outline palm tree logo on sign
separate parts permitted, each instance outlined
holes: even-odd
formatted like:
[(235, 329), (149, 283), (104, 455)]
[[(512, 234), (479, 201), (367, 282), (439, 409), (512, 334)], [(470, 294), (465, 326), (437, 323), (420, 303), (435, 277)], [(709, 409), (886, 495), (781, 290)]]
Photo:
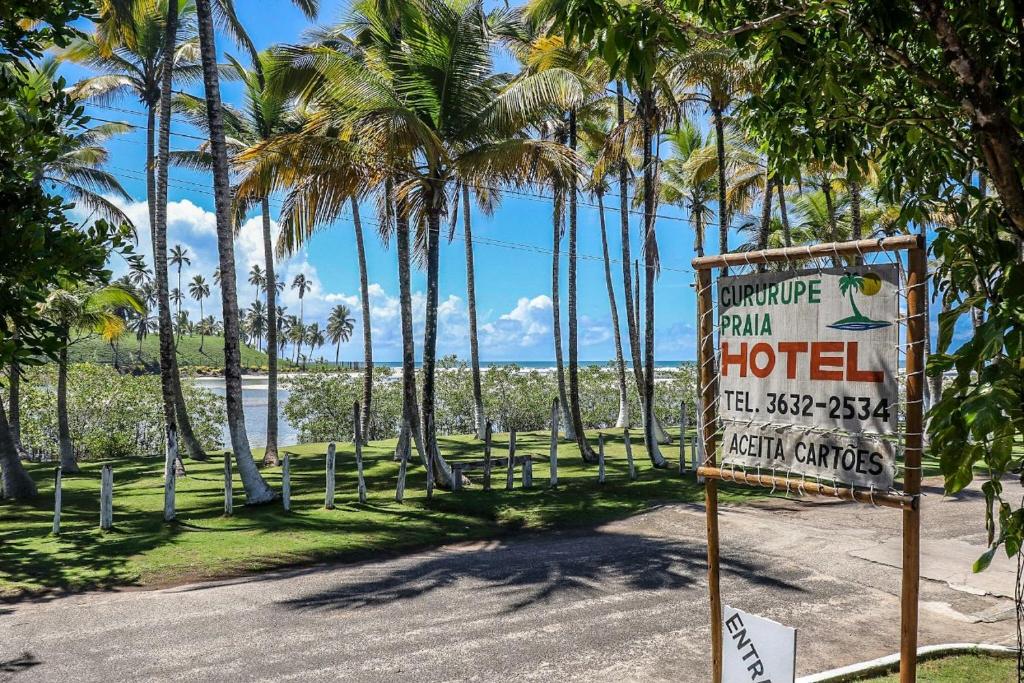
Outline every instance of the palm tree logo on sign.
[(850, 303), (854, 314), (828, 325), (829, 328), (854, 331), (871, 330), (890, 326), (892, 322), (874, 320), (863, 315), (857, 306), (854, 296), (855, 292), (868, 297), (878, 294), (882, 286), (881, 278), (877, 274), (871, 273), (860, 274), (847, 272), (839, 279), (839, 287), (841, 294), (849, 296)]

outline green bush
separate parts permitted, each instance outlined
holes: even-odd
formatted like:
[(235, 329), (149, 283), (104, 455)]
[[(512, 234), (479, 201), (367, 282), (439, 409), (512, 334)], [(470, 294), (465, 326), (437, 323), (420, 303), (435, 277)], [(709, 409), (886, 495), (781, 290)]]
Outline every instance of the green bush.
[[(289, 380), (290, 395), (284, 409), (287, 420), (298, 429), (301, 442), (350, 440), (353, 434), (352, 405), (361, 398), (362, 376), (354, 373), (318, 372), (298, 375)], [(557, 394), (556, 374), (550, 371), (526, 370), (513, 364), (487, 368), (482, 374), (482, 388), (485, 414), (500, 431), (529, 431), (549, 428), (551, 401)], [(471, 372), (467, 364), (451, 356), (440, 359), (436, 376), (437, 426), (439, 434), (466, 434), (474, 431)], [(582, 419), (586, 428), (608, 428), (615, 424), (619, 407), (616, 375), (613, 365), (590, 366), (579, 369)], [(680, 401), (686, 400), (691, 425), (695, 412), (696, 366), (688, 364), (670, 370), (660, 369), (656, 376), (656, 412), (665, 427), (678, 425)], [(401, 375), (388, 367), (374, 370), (374, 390), (370, 432), (370, 439), (391, 438), (398, 434), (401, 418)], [(627, 378), (634, 425), (639, 423), (640, 409), (632, 373)], [(422, 389), (422, 375), (417, 372), (417, 388)]]
[[(160, 380), (159, 375), (141, 375), (121, 374), (107, 366), (92, 364), (73, 364), (68, 369), (68, 411), (72, 440), (80, 458), (109, 458), (162, 453), (163, 445), (162, 425), (163, 419)], [(57, 453), (56, 366), (49, 364), (28, 371), (21, 385), (21, 413), (22, 441), (31, 451)], [(222, 399), (183, 377), (183, 391), (194, 431), (205, 448), (222, 448), (221, 435), (225, 417)]]

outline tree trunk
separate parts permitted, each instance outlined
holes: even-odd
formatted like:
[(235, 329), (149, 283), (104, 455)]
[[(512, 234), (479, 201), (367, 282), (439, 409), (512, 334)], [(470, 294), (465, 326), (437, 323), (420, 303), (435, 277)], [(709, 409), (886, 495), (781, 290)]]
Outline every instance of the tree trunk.
[[(573, 175), (570, 183), (568, 209), (568, 330), (569, 418), (572, 423), (576, 442), (583, 461), (587, 463), (596, 463), (596, 455), (588, 443), (582, 420), (580, 400), (578, 356), (577, 267), (577, 211), (578, 205), (576, 176)], [(576, 115), (574, 111), (569, 111), (569, 147), (574, 153), (577, 145)]]
[(619, 320), (612, 277), (602, 192), (598, 192), (597, 196), (606, 288), (609, 300), (615, 350), (615, 365), (619, 398), (619, 412), (614, 426), (619, 429), (630, 427), (629, 402)]
[[(149, 195), (152, 212), (151, 234), (154, 254), (154, 276), (157, 288), (158, 320), (160, 352), (161, 389), (166, 427), (174, 426), (191, 457), (197, 460), (206, 460), (206, 455), (193, 430), (188, 415), (181, 387), (174, 340), (174, 331), (170, 311), (167, 254), (167, 227), (168, 171), (172, 75), (170, 62), (165, 61), (161, 75), (161, 89), (159, 119), (158, 147), (155, 159), (156, 167), (153, 173), (153, 163), (149, 163), (150, 174), (154, 175), (153, 194)], [(173, 46), (178, 26), (178, 7), (173, 3), (169, 3), (164, 38), (166, 44)]]
[[(554, 194), (553, 225), (552, 276), (552, 300), (553, 334), (556, 376), (560, 404), (563, 408), (569, 405), (567, 399), (562, 347), (560, 317), (560, 247), (563, 230), (563, 195), (562, 190), (556, 188)], [(575, 426), (571, 418), (565, 420), (565, 434), (567, 439), (576, 441)]]
[(437, 443), (436, 420), (436, 359), (439, 287), (440, 215), (439, 203), (442, 193), (440, 188), (434, 187), (428, 202), (426, 250), (426, 279), (427, 287), (425, 309), (425, 321), (423, 351), (423, 386), (420, 410), (421, 414), (424, 445), (432, 460), (432, 471), (435, 483), (440, 486), (450, 486), (450, 471), (445, 465)]
[(219, 86), (218, 67), (210, 0), (197, 0), (196, 7), (199, 27), (200, 45), (213, 166), (216, 217), (224, 328), (225, 377), (227, 418), (233, 449), (248, 504), (266, 503), (275, 499), (275, 493), (260, 475), (252, 456), (246, 431), (243, 411), (239, 335), (240, 329), (236, 287), (236, 277), (231, 216), (231, 189)]
[(792, 247), (792, 236), (787, 212), (787, 208), (783, 184), (781, 178), (776, 178), (776, 184), (779, 201), (780, 216), (782, 225), (784, 245), (787, 247)]
[(278, 446), (278, 372), (277, 331), (278, 325), (276, 300), (277, 294), (276, 277), (272, 239), (269, 198), (265, 197), (261, 201), (262, 224), (265, 270), (267, 280), (266, 295), (268, 324), (267, 331), (268, 381), (267, 426), (265, 453), (262, 462), (263, 466), (275, 466), (279, 465)]
[[(729, 214), (727, 198), (727, 186), (725, 166), (726, 162), (725, 157), (724, 127), (723, 112), (717, 108), (712, 110), (715, 129), (718, 169), (718, 209), (719, 231), (719, 250), (721, 255), (729, 252)], [(728, 266), (721, 268), (721, 275), (728, 275), (729, 271)]]
[(474, 251), (472, 237), (470, 198), (468, 186), (462, 185), (463, 217), (467, 283), (467, 300), (473, 396), (474, 422), (477, 438), (482, 440), (485, 436), (486, 420), (483, 403), (478, 338), (475, 284)]
[[(770, 228), (772, 204), (772, 190), (773, 180), (766, 173), (764, 195), (762, 203), (762, 211), (761, 220), (758, 232), (757, 249), (762, 250), (767, 249), (770, 232)], [(758, 272), (764, 272), (767, 270), (766, 264), (758, 264)]]
[[(10, 416), (9, 423), (9, 429), (15, 450), (19, 458), (27, 458), (28, 454), (21, 441), (20, 412), (20, 381), (21, 377), (20, 366), (16, 361), (11, 361), (9, 376), (9, 387), (8, 391)], [(16, 331), (13, 336), (15, 343), (17, 339)]]
[(65, 345), (60, 349), (58, 361), (57, 398), (58, 438), (61, 467), (65, 473), (78, 473), (79, 469), (71, 439), (69, 421), (67, 399), (67, 385), (68, 365), (67, 336), (63, 340)]
[(705, 228), (702, 217), (699, 213), (690, 211), (694, 218), (694, 225), (695, 235), (694, 250), (697, 257), (704, 257), (704, 248)]
[(651, 124), (654, 105), (654, 93), (649, 91), (642, 94), (642, 111), (644, 171), (644, 209), (645, 213), (644, 248), (645, 282), (644, 286), (645, 304), (644, 341), (645, 367), (642, 406), (644, 413), (645, 440), (649, 457), (655, 467), (663, 468), (669, 465), (660, 452), (654, 408), (655, 355), (654, 351), (655, 329), (654, 323), (655, 285), (658, 268), (658, 255), (656, 235), (654, 161), (651, 148), (654, 136)]
[[(403, 388), (403, 431), (410, 431), (423, 465), (427, 465), (427, 455), (424, 448), (418, 413), (419, 412), (416, 385), (414, 337), (411, 298), (411, 263), (409, 245), (409, 225), (407, 216), (400, 215), (396, 217), (396, 230), (400, 299), (400, 311), (403, 345), (403, 364), (402, 368)], [(390, 186), (386, 191), (391, 196)]]
[(370, 426), (372, 403), (373, 371), (371, 315), (368, 287), (368, 276), (362, 227), (358, 204), (354, 196), (351, 200), (360, 282), (363, 343), (364, 368), (360, 417), (360, 433), (364, 446), (370, 439)]
[(5, 499), (28, 499), (36, 496), (38, 491), (35, 483), (26, 470), (20, 460), (18, 451), (12, 435), (12, 428), (7, 419), (7, 414), (1, 401), (0, 404), (0, 469), (2, 469), (2, 491)]
[[(834, 204), (830, 184), (827, 180), (822, 185), (822, 189), (826, 205), (827, 217), (829, 225), (829, 233), (827, 241), (837, 241), (838, 228)], [(840, 263), (838, 257), (833, 255), (831, 259), (834, 267), (839, 267)]]
[[(621, 243), (624, 298), (631, 363), (636, 390), (641, 399), (641, 419), (645, 418), (642, 406), (643, 384), (644, 384), (637, 317), (633, 295), (633, 280), (631, 272), (630, 233), (628, 209), (628, 174), (627, 163), (624, 158), (619, 165), (620, 209), (620, 239)], [(617, 115), (619, 125), (624, 124), (624, 95), (621, 81), (616, 81)]]
[[(861, 187), (859, 183), (852, 181), (849, 184), (850, 201), (851, 223), (851, 240), (860, 240), (863, 236), (863, 227), (861, 207)], [(854, 259), (855, 265), (863, 265), (864, 261), (864, 257), (858, 254)]]

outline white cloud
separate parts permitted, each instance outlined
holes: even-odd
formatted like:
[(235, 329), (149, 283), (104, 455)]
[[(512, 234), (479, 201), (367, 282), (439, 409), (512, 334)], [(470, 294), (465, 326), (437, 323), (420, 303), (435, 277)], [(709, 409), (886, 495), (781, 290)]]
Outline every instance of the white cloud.
[(550, 297), (542, 294), (531, 298), (523, 297), (518, 299), (516, 306), (509, 312), (502, 315), (495, 321), (480, 326), (481, 342), (484, 347), (495, 350), (528, 347), (551, 338), (552, 312), (552, 301)]

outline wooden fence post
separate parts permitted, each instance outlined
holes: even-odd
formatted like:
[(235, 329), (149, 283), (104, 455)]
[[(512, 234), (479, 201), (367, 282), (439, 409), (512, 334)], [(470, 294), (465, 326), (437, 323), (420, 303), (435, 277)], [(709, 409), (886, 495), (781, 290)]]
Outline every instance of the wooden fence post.
[(679, 474), (683, 476), (686, 472), (685, 452), (687, 424), (687, 417), (685, 401), (680, 401), (680, 430), (679, 453)]
[(451, 488), (452, 492), (456, 492), (462, 490), (462, 463), (451, 463), (452, 478), (451, 479)]
[(533, 482), (533, 458), (528, 454), (523, 457), (522, 468), (522, 489), (528, 489), (532, 488)]
[(233, 487), (232, 464), (232, 452), (225, 452), (224, 457), (224, 512), (225, 516), (231, 516), (233, 513)]
[(491, 491), (492, 458), (491, 445), (492, 433), (492, 423), (488, 420), (485, 426), (484, 451), (483, 480), (483, 491)]
[(558, 398), (552, 399), (551, 424), (550, 451), (549, 457), (550, 467), (550, 487), (555, 488), (558, 484), (558, 466), (557, 462), (558, 448), (559, 406)]
[(362, 447), (361, 443), (362, 437), (360, 423), (360, 403), (355, 401), (353, 410), (354, 418), (355, 459), (356, 460), (359, 502), (365, 505), (367, 498), (367, 491), (363, 471)]
[(112, 528), (113, 515), (112, 510), (113, 482), (113, 475), (112, 464), (106, 463), (102, 465), (101, 474), (100, 520), (100, 526), (101, 530), (108, 530)]
[(506, 474), (506, 490), (513, 490), (514, 486), (515, 459), (516, 441), (516, 434), (515, 430), (511, 430), (509, 434), (508, 460)]
[(335, 509), (336, 462), (336, 443), (330, 442), (328, 446), (325, 461), (325, 509)]
[(167, 430), (167, 443), (165, 469), (164, 522), (174, 521), (176, 515), (175, 508), (176, 479), (177, 475), (175, 464), (178, 458), (178, 450), (175, 426), (171, 425)]
[(290, 511), (290, 496), (291, 492), (290, 481), (290, 459), (291, 455), (289, 452), (285, 452), (282, 467), (282, 503), (285, 511)]
[(598, 442), (598, 483), (601, 484), (605, 483), (605, 460), (604, 433), (599, 431)]
[(636, 469), (632, 453), (630, 435), (628, 429), (624, 429), (624, 439), (628, 470), (628, 476), (631, 481), (635, 481), (637, 477)]
[(55, 469), (54, 478), (54, 511), (52, 532), (56, 535), (60, 533), (60, 524), (62, 501), (62, 468), (58, 465)]

